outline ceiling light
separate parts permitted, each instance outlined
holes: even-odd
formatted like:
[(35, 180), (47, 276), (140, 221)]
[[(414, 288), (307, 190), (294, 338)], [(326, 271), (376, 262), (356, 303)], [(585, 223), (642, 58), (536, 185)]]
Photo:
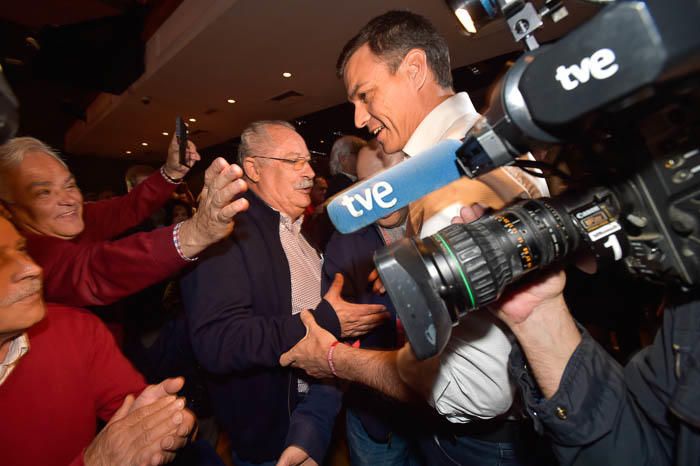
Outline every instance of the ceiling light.
[(236, 103), (236, 100), (235, 99), (229, 99), (226, 101), (230, 104), (232, 104)]
[(146, 142), (142, 142), (141, 145), (145, 147), (146, 146), (148, 146), (148, 143)]
[(446, 0), (446, 2), (463, 27), (467, 34), (471, 35), (474, 34), (499, 14), (499, 11), (503, 5), (509, 3), (502, 0)]
[(291, 73), (287, 72), (283, 72), (282, 75), (285, 78), (289, 78), (293, 75)]
[(196, 122), (197, 120), (194, 118), (189, 118), (188, 121), (192, 122)]
[(130, 155), (132, 152), (129, 150), (127, 150), (125, 151), (126, 155)]
[(163, 133), (162, 131), (162, 135), (164, 136), (168, 136), (169, 134), (169, 133), (164, 131)]

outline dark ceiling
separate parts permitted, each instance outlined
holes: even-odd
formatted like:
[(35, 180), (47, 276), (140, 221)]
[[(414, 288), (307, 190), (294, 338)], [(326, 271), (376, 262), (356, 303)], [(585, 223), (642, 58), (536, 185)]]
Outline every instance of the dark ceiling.
[[(180, 55), (173, 55), (161, 71), (151, 71), (150, 84), (130, 85), (144, 71), (136, 68), (135, 78), (114, 76), (123, 70), (109, 68), (136, 56), (148, 65), (148, 57), (143, 58), (146, 44), (153, 45), (155, 38), (160, 51), (167, 50), (159, 34), (166, 21), (178, 16), (190, 19), (201, 3), (184, 0), (71, 0), (69, 8), (67, 2), (46, 0), (14, 1), (0, 13), (0, 63), (20, 103), (20, 134), (38, 137), (64, 152), (67, 133), (79, 123), (90, 126), (89, 111), (112, 90), (115, 116), (87, 137), (100, 142), (107, 133), (111, 141), (127, 140), (126, 147), (140, 146), (139, 127), (152, 120), (179, 110), (164, 106), (166, 98), (177, 102), (177, 90), (182, 86), (170, 71), (175, 63), (232, 58), (211, 45), (230, 47), (216, 42), (230, 38), (232, 26), (250, 18), (265, 17), (277, 0), (222, 0), (216, 4), (226, 4), (218, 16), (210, 18), (203, 31), (189, 39)], [(357, 0), (353, 6), (344, 5), (347, 17), (341, 18), (331, 12), (334, 7), (318, 0), (293, 0), (298, 3), (292, 20), (319, 22), (308, 15), (312, 12), (329, 20), (320, 35), (337, 36), (334, 42), (311, 39), (296, 45), (288, 39), (295, 29), (284, 30), (285, 13), (280, 15), (278, 26), (268, 32), (272, 44), (280, 44), (261, 53), (254, 41), (248, 45), (235, 42), (236, 53), (255, 56), (255, 63), (246, 62), (248, 68), (227, 64), (233, 75), (197, 74), (199, 81), (190, 83), (190, 90), (183, 100), (204, 102), (212, 89), (228, 89), (231, 80), (244, 79), (237, 95), (245, 100), (246, 86), (259, 88), (256, 76), (266, 79), (267, 68), (276, 69), (287, 48), (309, 50), (308, 55), (297, 57), (312, 74), (296, 77), (292, 85), (310, 95), (277, 110), (293, 121), (316, 157), (316, 169), (323, 173), (326, 169), (324, 158), (335, 139), (342, 134), (368, 135), (354, 128), (352, 106), (343, 102), (342, 84), (334, 81), (328, 62), (336, 56), (339, 45), (352, 33), (336, 31), (340, 28), (354, 30), (377, 12), (405, 5), (429, 17), (448, 38), (454, 62), (469, 65), (454, 70), (455, 90), (468, 90), (477, 108), (483, 108), (485, 91), (504, 70), (504, 64), (518, 55), (517, 47), (502, 26), (488, 29), (479, 41), (458, 35), (455, 22), (441, 0), (388, 0), (380, 5), (371, 0)], [(96, 191), (105, 186), (119, 192), (122, 188), (122, 174), (127, 166), (136, 162), (158, 163), (166, 139), (159, 135), (168, 123), (157, 123), (156, 129), (148, 128), (152, 144), (137, 157), (124, 157), (124, 151), (82, 152), (78, 157), (65, 154), (83, 188)], [(259, 117), (255, 112), (265, 111), (260, 103), (236, 104), (233, 114), (230, 106), (215, 114), (201, 115), (213, 131), (196, 134), (203, 127), (197, 123), (194, 138), (206, 159), (194, 172), (200, 174), (210, 158), (220, 154), (233, 161), (238, 135), (231, 129)], [(554, 38), (592, 14), (594, 10), (572, 1), (578, 12), (568, 26), (555, 25), (546, 30), (544, 40)], [(161, 89), (160, 103), (144, 109), (140, 92), (149, 87), (158, 89), (168, 80), (173, 88)], [(67, 36), (70, 40), (58, 56), (49, 56), (54, 38)], [(312, 91), (328, 84), (336, 96), (315, 97)], [(99, 54), (89, 48), (95, 44), (107, 44), (111, 53)], [(114, 35), (125, 30), (131, 35), (114, 45)], [(125, 118), (142, 118), (126, 129)], [(177, 42), (182, 33), (175, 30), (168, 39)], [(272, 94), (278, 84), (265, 82)], [(106, 55), (110, 59), (101, 65), (99, 55)], [(109, 87), (116, 80), (119, 91)]]
[[(183, 0), (72, 0), (68, 2), (52, 0), (13, 1), (0, 11), (0, 64), (20, 104), (20, 134), (35, 136), (62, 150), (66, 132), (77, 119), (85, 119), (85, 110), (104, 89), (99, 86), (84, 85), (77, 79), (65, 79), (70, 73), (60, 73), (60, 69), (47, 69), (43, 65), (47, 47), (40, 39), (50, 33), (53, 40), (59, 33), (63, 38), (68, 29), (82, 27), (80, 39), (86, 42), (94, 42), (111, 32), (110, 28), (115, 19), (132, 26), (142, 44), (150, 36)], [(72, 75), (84, 73), (90, 75), (98, 72), (92, 56), (80, 56), (86, 52), (82, 45), (65, 51), (65, 55), (59, 58), (70, 57), (74, 70)]]

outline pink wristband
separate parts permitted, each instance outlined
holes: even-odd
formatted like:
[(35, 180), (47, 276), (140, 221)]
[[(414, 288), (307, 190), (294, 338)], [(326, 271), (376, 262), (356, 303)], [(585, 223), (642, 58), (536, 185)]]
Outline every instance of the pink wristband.
[(327, 358), (328, 365), (330, 369), (333, 376), (338, 377), (333, 361), (333, 353), (335, 348), (340, 342), (337, 340), (331, 344), (328, 351)]

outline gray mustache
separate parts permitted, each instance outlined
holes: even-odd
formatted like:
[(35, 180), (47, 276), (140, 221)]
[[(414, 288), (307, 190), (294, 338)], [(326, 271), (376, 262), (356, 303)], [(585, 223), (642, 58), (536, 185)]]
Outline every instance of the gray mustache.
[(313, 186), (313, 180), (309, 179), (305, 179), (293, 187), (296, 189), (303, 189), (312, 188)]

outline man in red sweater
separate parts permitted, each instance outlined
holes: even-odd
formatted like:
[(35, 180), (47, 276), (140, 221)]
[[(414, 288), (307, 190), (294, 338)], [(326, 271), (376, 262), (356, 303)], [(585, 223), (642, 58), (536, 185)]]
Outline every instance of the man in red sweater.
[[(42, 296), (42, 271), (27, 254), (25, 241), (7, 219), (0, 216), (0, 417), (0, 462), (4, 465), (21, 466), (50, 465), (121, 466), (162, 464), (173, 459), (175, 450), (184, 444), (194, 425), (194, 417), (184, 407), (184, 400), (173, 396), (182, 386), (182, 379), (169, 379), (158, 385), (146, 387), (143, 379), (120, 353), (112, 337), (98, 318), (85, 311), (44, 303)], [(97, 417), (108, 422), (105, 428), (95, 437)]]
[[(179, 164), (178, 146), (173, 138), (165, 164), (126, 196), (85, 204), (73, 176), (64, 162), (53, 150), (37, 139), (23, 137), (12, 139), (0, 147), (0, 200), (13, 215), (13, 220), (26, 236), (29, 253), (44, 269), (46, 278), (45, 293), (47, 300), (73, 306), (106, 305), (160, 282), (181, 269), (207, 247), (225, 237), (233, 230), (233, 216), (247, 208), (247, 200), (234, 198), (246, 189), (240, 168), (217, 158), (206, 171), (202, 198), (195, 216), (178, 224), (117, 239), (119, 235), (147, 218), (167, 201), (190, 167)], [(187, 153), (191, 165), (200, 158), (191, 142)]]

